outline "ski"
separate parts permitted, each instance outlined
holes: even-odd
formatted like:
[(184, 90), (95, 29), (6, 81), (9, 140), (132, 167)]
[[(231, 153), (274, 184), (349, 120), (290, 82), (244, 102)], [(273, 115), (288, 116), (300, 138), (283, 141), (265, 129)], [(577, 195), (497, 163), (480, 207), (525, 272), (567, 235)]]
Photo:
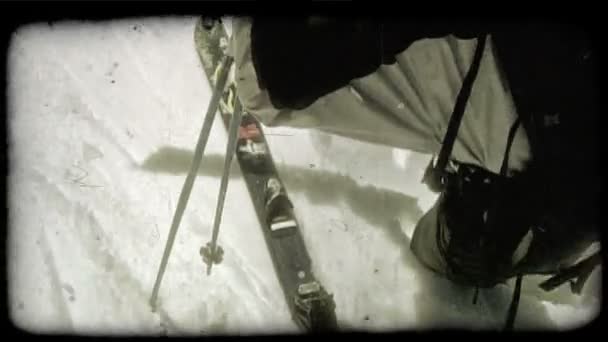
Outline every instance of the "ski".
[[(298, 327), (305, 332), (314, 332), (338, 330), (335, 310), (335, 303), (332, 295), (328, 293), (312, 273), (311, 261), (301, 233), (299, 224), (294, 214), (294, 208), (282, 183), (269, 150), (261, 124), (252, 116), (243, 109), (238, 135), (236, 150), (236, 158), (245, 181), (275, 269), (276, 274), (285, 296), (292, 318)], [(198, 55), (206, 76), (212, 88), (216, 85), (217, 75), (227, 50), (229, 38), (220, 20), (200, 18), (195, 26), (194, 39)], [(237, 106), (236, 85), (230, 80), (220, 99), (219, 112), (224, 126), (228, 131), (233, 113)]]

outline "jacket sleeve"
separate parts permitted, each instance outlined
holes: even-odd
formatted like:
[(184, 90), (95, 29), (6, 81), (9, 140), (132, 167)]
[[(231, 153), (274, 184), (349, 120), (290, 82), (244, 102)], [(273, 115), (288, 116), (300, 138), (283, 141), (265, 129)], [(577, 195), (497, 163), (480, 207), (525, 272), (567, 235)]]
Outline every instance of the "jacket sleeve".
[(311, 18), (304, 17), (281, 19), (254, 18), (251, 30), (251, 47), (252, 59), (260, 88), (268, 91), (271, 102), (278, 109), (304, 109), (319, 98), (344, 86), (354, 79), (371, 74), (382, 64), (391, 64), (395, 62), (395, 55), (405, 50), (415, 41), (426, 38), (437, 38), (452, 34), (463, 39), (473, 38), (488, 30), (480, 25), (476, 27), (460, 23), (438, 24), (429, 22), (377, 21), (366, 20)]

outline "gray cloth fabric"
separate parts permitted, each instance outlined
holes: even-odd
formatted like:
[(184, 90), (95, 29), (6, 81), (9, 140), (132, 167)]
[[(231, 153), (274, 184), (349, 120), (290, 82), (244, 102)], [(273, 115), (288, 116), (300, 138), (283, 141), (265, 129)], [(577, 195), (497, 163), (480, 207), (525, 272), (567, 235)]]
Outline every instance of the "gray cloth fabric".
[(438, 228), (437, 219), (438, 204), (436, 202), (423, 217), (419, 221), (411, 239), (410, 246), (413, 253), (423, 265), (438, 273), (445, 274), (447, 270), (447, 266), (439, 251), (436, 240), (436, 236)]
[[(476, 44), (476, 40), (459, 40), (452, 37), (437, 39), (425, 39), (417, 42), (396, 57), (397, 63), (380, 67), (375, 73), (353, 81), (347, 86), (320, 98), (306, 109), (297, 111), (278, 110), (272, 106), (266, 92), (259, 89), (251, 58), (249, 34), (251, 25), (247, 18), (235, 18), (232, 25), (235, 45), (236, 79), (239, 98), (247, 110), (267, 126), (285, 126), (316, 129), (364, 141), (431, 154), (438, 153), (460, 87), (471, 62)], [(490, 38), (482, 61), (453, 150), (453, 158), (458, 161), (478, 165), (498, 174), (504, 153), (509, 129), (516, 117), (514, 105), (506, 85), (500, 77)], [(521, 170), (529, 158), (530, 152), (525, 133), (520, 128), (515, 137), (509, 162), (511, 170)]]
[[(278, 110), (272, 106), (267, 93), (259, 88), (251, 58), (250, 37), (251, 22), (246, 18), (235, 18), (232, 23), (238, 95), (245, 109), (267, 126), (284, 126), (315, 129), (363, 141), (430, 154), (437, 154), (446, 131), (456, 98), (472, 60), (477, 40), (460, 40), (453, 37), (420, 40), (395, 57), (398, 63), (382, 66), (374, 73), (352, 81), (349, 85), (320, 98), (305, 110)], [(460, 162), (472, 164), (499, 173), (506, 146), (508, 133), (517, 116), (513, 102), (505, 81), (501, 78), (490, 38), (486, 46), (479, 70), (452, 152), (452, 158)], [(422, 263), (439, 272), (443, 272), (445, 266), (437, 252), (434, 239), (436, 216), (433, 208), (419, 223), (412, 239), (412, 249)], [(523, 170), (530, 157), (530, 149), (525, 132), (519, 128), (514, 139), (509, 158), (509, 170)]]

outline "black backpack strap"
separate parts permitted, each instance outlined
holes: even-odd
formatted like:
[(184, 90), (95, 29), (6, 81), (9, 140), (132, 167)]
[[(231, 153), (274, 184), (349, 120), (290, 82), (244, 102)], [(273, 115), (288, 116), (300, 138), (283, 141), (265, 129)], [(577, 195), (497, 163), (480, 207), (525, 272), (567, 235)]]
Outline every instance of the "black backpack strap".
[(596, 253), (588, 257), (576, 264), (560, 271), (555, 275), (541, 283), (539, 286), (546, 291), (550, 291), (556, 288), (566, 282), (570, 282), (572, 292), (576, 294), (580, 294), (586, 281), (596, 266), (601, 265), (601, 256), (600, 252), (596, 252)]
[(423, 180), (433, 192), (440, 192), (443, 187), (443, 174), (447, 165), (448, 160), (451, 154), (461, 121), (465, 111), (466, 105), (471, 93), (472, 87), (477, 75), (485, 48), (486, 40), (486, 35), (482, 35), (476, 38), (478, 42), (471, 65), (466, 75), (461, 88), (458, 94), (456, 101), (438, 157), (437, 162), (434, 167), (432, 159), (426, 171)]

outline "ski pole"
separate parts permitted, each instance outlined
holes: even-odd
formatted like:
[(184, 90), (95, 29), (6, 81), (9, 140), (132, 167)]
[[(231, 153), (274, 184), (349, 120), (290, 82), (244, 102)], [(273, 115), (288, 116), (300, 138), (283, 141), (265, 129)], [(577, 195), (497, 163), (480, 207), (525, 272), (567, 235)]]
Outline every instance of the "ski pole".
[(219, 230), (225, 199), (229, 177), (231, 163), (236, 152), (236, 144), (239, 132), (240, 122), (241, 124), (242, 111), (240, 101), (236, 101), (229, 129), (227, 146), (222, 176), (214, 220), (212, 237), (211, 241), (207, 244), (208, 248), (204, 253), (208, 256), (205, 261), (207, 265), (207, 275), (210, 275), (213, 263), (219, 263), (221, 259), (219, 255), (220, 252), (216, 250), (217, 246), (217, 239), (219, 234)]
[(152, 311), (156, 311), (156, 303), (160, 286), (168, 261), (178, 228), (189, 198), (194, 183), (195, 177), (200, 165), (204, 151), (219, 104), (233, 61), (232, 56), (226, 56), (223, 61), (215, 85), (196, 147), (190, 169), (183, 186), (173, 218), (162, 258), (150, 300)]

